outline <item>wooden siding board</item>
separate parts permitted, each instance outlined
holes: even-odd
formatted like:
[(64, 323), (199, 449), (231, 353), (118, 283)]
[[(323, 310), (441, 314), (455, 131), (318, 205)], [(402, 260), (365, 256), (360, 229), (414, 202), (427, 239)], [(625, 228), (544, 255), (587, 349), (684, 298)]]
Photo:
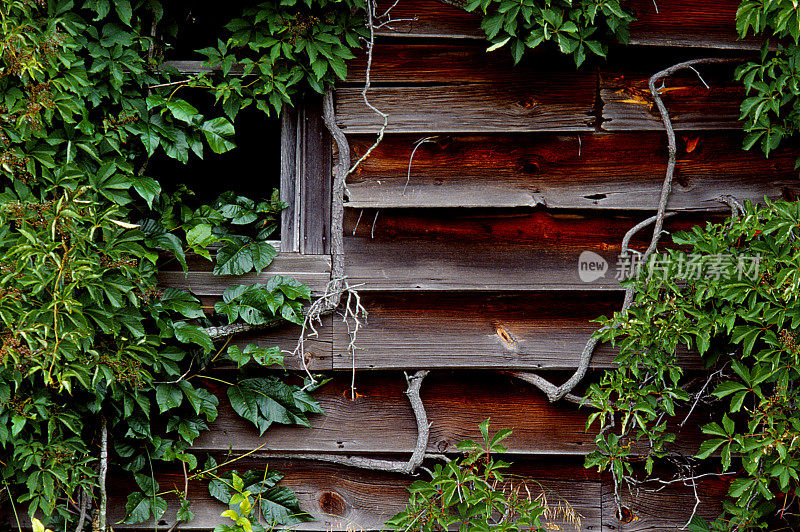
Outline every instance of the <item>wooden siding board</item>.
[[(466, 368), (569, 370), (576, 367), (585, 343), (598, 326), (590, 321), (601, 315), (610, 316), (621, 304), (621, 295), (611, 298), (608, 294), (572, 293), (526, 293), (506, 294), (424, 293), (362, 294), (362, 300), (369, 313), (369, 320), (358, 333), (358, 349), (353, 360), (347, 349), (349, 338), (346, 328), (335, 320), (333, 324), (333, 367), (338, 370), (357, 369)], [(609, 368), (614, 366), (615, 350), (605, 344), (597, 348), (591, 363), (591, 368)], [(679, 356), (683, 368), (702, 368), (702, 362), (693, 354), (681, 352)]]
[[(602, 493), (603, 499), (602, 510), (604, 530), (614, 530), (620, 532), (663, 532), (683, 529), (690, 518), (696, 501), (692, 485), (686, 486), (679, 483), (668, 486), (652, 485), (648, 488), (664, 488), (656, 493), (641, 490), (637, 493), (632, 493), (625, 489), (620, 490), (621, 504), (630, 511), (625, 513), (625, 523), (618, 520), (613, 483), (610, 479), (605, 479), (602, 484)], [(727, 495), (729, 479), (712, 477), (697, 481), (697, 495), (702, 499), (696, 514), (707, 519), (713, 519), (720, 515), (723, 501)]]
[[(508, 291), (531, 290), (622, 290), (616, 275), (620, 242), (630, 227), (647, 217), (644, 213), (617, 217), (599, 213), (555, 215), (544, 211), (499, 213), (490, 211), (426, 210), (411, 212), (404, 210), (381, 210), (376, 214), (366, 211), (358, 223), (359, 212), (353, 209), (346, 214), (345, 227), (346, 275), (362, 291)], [(592, 251), (605, 259), (609, 267), (603, 276), (591, 282), (581, 281), (577, 262), (584, 251)], [(698, 223), (704, 223), (707, 217), (687, 216), (669, 222), (666, 230), (687, 229)], [(635, 249), (650, 240), (645, 229), (633, 243)]]
[[(399, 133), (577, 131), (593, 131), (596, 80), (594, 74), (577, 72), (569, 73), (546, 72), (527, 83), (443, 85), (435, 86), (374, 86), (368, 93), (370, 103), (390, 116), (386, 132)], [(364, 105), (360, 87), (339, 87), (337, 91), (336, 111), (338, 123), (346, 133), (373, 133), (380, 129), (383, 119)]]
[[(601, 209), (656, 210), (664, 176), (667, 138), (660, 132), (562, 134), (443, 135), (422, 144), (416, 149), (409, 176), (409, 160), (419, 135), (388, 135), (348, 180), (349, 208), (391, 207), (514, 207), (542, 205), (550, 209)], [(679, 149), (673, 191), (668, 206), (669, 210), (708, 211), (729, 209), (717, 199), (722, 194), (756, 202), (769, 198), (800, 196), (800, 181), (794, 168), (794, 149), (784, 148), (766, 158), (758, 151), (741, 151), (742, 134), (725, 132), (685, 132), (678, 136)], [(349, 138), (355, 158), (364, 153), (374, 142), (374, 137), (354, 135)]]
[[(315, 522), (292, 526), (291, 530), (325, 531), (350, 530), (382, 530), (383, 523), (406, 506), (409, 496), (407, 488), (414, 479), (400, 475), (348, 468), (329, 464), (299, 460), (270, 460), (269, 467), (287, 474), (280, 484), (292, 489), (298, 497), (302, 509), (316, 518)], [(600, 531), (601, 484), (596, 476), (585, 470), (574, 460), (561, 461), (550, 460), (521, 460), (515, 463), (509, 473), (533, 479), (525, 483), (534, 496), (545, 490), (549, 501), (566, 500), (583, 516), (582, 530)], [(196, 518), (191, 522), (180, 526), (181, 530), (209, 530), (224, 521), (219, 514), (228, 507), (208, 497), (206, 487), (192, 481), (189, 488), (195, 502), (192, 508)], [(157, 479), (163, 486), (183, 486), (183, 475), (177, 472), (156, 472)], [(110, 520), (115, 523), (124, 516), (124, 503), (120, 493), (112, 493)], [(178, 506), (177, 500), (170, 498), (164, 521), (155, 526), (162, 530), (169, 529)], [(263, 469), (267, 462), (247, 459), (236, 464), (237, 469)], [(152, 522), (136, 526), (114, 526), (120, 529), (154, 530)]]
[[(315, 394), (325, 414), (310, 417), (311, 428), (304, 428), (273, 425), (264, 436), (259, 436), (256, 429), (233, 412), (226, 399), (221, 397), (219, 418), (195, 441), (194, 449), (199, 452), (225, 451), (246, 452), (266, 443), (265, 451), (364, 454), (393, 453), (410, 456), (416, 445), (417, 429), (412, 410), (405, 395), (406, 383), (402, 372), (370, 372), (356, 374), (356, 400), (350, 400), (350, 375), (342, 372)], [(583, 455), (593, 450), (594, 433), (584, 431), (588, 410), (566, 403), (550, 404), (542, 394), (527, 384), (498, 373), (454, 372), (433, 372), (424, 381), (421, 394), (431, 426), (428, 452), (455, 452), (457, 443), (466, 439), (480, 439), (479, 423), (490, 416), (494, 427), (514, 427), (514, 434), (504, 442), (511, 454), (541, 455), (546, 454)], [(558, 425), (559, 438), (553, 438), (552, 429)]]
[[(740, 0), (720, 0), (712, 3), (693, 0), (658, 0), (656, 9), (652, 0), (628, 0), (625, 6), (634, 13), (636, 20), (630, 26), (630, 44), (652, 46), (699, 47), (703, 48), (752, 50), (760, 48), (760, 43), (753, 39), (739, 40), (735, 26), (735, 16)], [(399, 3), (392, 11), (392, 17), (398, 21), (378, 30), (379, 35), (415, 37), (428, 37), (458, 39), (485, 39), (485, 34), (480, 28), (480, 16), (433, 0), (406, 0)], [(394, 2), (383, 0), (379, 4), (379, 12), (383, 12)], [(508, 53), (502, 50), (498, 53)]]

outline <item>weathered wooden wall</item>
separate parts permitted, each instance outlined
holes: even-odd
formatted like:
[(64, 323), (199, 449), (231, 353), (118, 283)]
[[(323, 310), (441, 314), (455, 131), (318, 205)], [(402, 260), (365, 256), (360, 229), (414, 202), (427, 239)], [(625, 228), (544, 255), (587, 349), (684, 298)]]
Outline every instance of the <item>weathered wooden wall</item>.
[[(355, 360), (347, 352), (347, 329), (336, 317), (327, 320), (310, 348), (308, 362), (315, 371), (335, 371), (336, 379), (318, 394), (327, 415), (314, 418), (310, 429), (275, 427), (262, 438), (227, 410), (196, 446), (211, 453), (245, 452), (267, 442), (265, 450), (289, 453), (319, 452), (406, 458), (413, 449), (416, 433), (401, 370), (433, 368), (421, 391), (432, 423), (430, 451), (449, 452), (460, 439), (477, 436), (477, 423), (490, 416), (494, 427), (514, 428), (509, 447), (517, 472), (528, 474), (572, 503), (583, 516), (583, 529), (605, 531), (674, 530), (684, 524), (695, 501), (691, 490), (677, 487), (627, 501), (633, 512), (623, 524), (615, 515), (609, 479), (582, 468), (582, 457), (592, 449), (593, 435), (584, 431), (586, 411), (570, 404), (549, 405), (538, 391), (501, 373), (509, 369), (539, 369), (556, 380), (567, 378), (593, 328), (592, 318), (615, 311), (623, 298), (613, 275), (589, 284), (578, 279), (577, 260), (581, 250), (593, 250), (614, 264), (623, 233), (655, 210), (666, 164), (666, 139), (645, 82), (650, 74), (684, 58), (752, 53), (759, 43), (737, 41), (733, 21), (738, 1), (658, 0), (658, 15), (651, 0), (629, 0), (639, 20), (632, 25), (632, 46), (614, 48), (610, 60), (576, 70), (569, 59), (538, 50), (514, 68), (505, 49), (487, 56), (476, 17), (433, 0), (400, 0), (393, 13), (397, 19), (412, 19), (382, 30), (375, 52), (369, 101), (390, 116), (386, 138), (349, 180), (345, 233), (347, 275), (360, 290), (371, 319), (359, 333)], [(685, 228), (721, 214), (720, 194), (757, 201), (767, 197), (795, 198), (800, 188), (790, 151), (776, 152), (770, 159), (742, 150), (737, 110), (743, 93), (727, 67), (702, 68), (708, 89), (693, 75), (667, 79), (664, 97), (678, 131), (678, 162), (670, 209), (681, 212), (666, 225), (668, 230)], [(300, 530), (373, 530), (404, 505), (409, 478), (287, 458), (270, 466), (288, 473), (284, 483), (299, 492), (303, 508), (319, 519)], [(380, 120), (361, 100), (365, 60), (352, 64), (350, 80), (336, 89), (336, 116), (358, 158), (373, 143)], [(267, 272), (291, 273), (320, 291), (326, 280), (329, 258), (286, 254)], [(185, 286), (212, 302), (225, 288), (207, 272), (195, 271), (187, 278), (173, 272), (162, 273), (163, 284)], [(709, 481), (698, 486), (704, 501), (699, 513), (713, 516), (726, 489), (724, 481)], [(221, 506), (207, 500), (194, 506), (199, 517), (185, 529), (217, 524)], [(590, 379), (613, 362), (614, 350), (602, 345), (594, 357)], [(699, 437), (695, 428), (680, 434), (680, 447), (688, 453), (696, 451)], [(256, 340), (289, 346), (297, 330)], [(347, 399), (351, 371), (356, 371), (357, 401)], [(687, 370), (699, 367), (690, 353), (681, 356)], [(263, 468), (266, 459), (253, 456), (250, 463)], [(634, 244), (641, 247), (650, 237), (644, 233)]]

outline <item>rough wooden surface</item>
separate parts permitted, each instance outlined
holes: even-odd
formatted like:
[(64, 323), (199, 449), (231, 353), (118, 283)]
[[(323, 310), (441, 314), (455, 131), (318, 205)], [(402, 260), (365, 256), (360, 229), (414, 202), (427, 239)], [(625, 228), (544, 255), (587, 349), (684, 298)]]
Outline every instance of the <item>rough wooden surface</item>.
[[(738, 40), (735, 28), (735, 14), (740, 0), (719, 0), (712, 2), (698, 2), (694, 0), (659, 0), (655, 3), (651, 0), (628, 0), (625, 5), (638, 19), (631, 24), (630, 43), (640, 45), (685, 46), (713, 48), (756, 49), (760, 44), (752, 39)], [(484, 34), (480, 27), (480, 18), (455, 7), (445, 5), (435, 0), (403, 0), (392, 11), (393, 18), (400, 20), (380, 30), (382, 35), (425, 37), (483, 39)], [(394, 2), (383, 0), (378, 4), (384, 10)]]
[[(690, 517), (695, 503), (693, 488), (679, 483), (665, 487), (662, 491), (654, 493), (643, 491), (631, 493), (626, 490), (620, 490), (621, 500), (623, 505), (622, 522), (618, 517), (614, 497), (613, 484), (610, 479), (603, 482), (603, 505), (604, 527), (610, 530), (616, 530), (620, 532), (640, 532), (673, 531), (683, 529)], [(721, 513), (721, 502), (727, 494), (729, 479), (710, 477), (697, 482), (697, 490), (701, 500), (696, 514), (709, 520), (715, 518)], [(662, 487), (658, 485), (647, 485), (647, 490)]]
[[(699, 69), (702, 79), (690, 72), (670, 77), (661, 91), (665, 105), (669, 111), (673, 126), (677, 130), (742, 129), (739, 119), (739, 107), (744, 95), (744, 88), (737, 82), (733, 81), (732, 67), (701, 67)], [(654, 72), (640, 73), (600, 72), (600, 97), (603, 101), (601, 129), (609, 131), (630, 130), (663, 130), (663, 123), (647, 86), (648, 78)], [(708, 87), (703, 84), (704, 79)]]
[(329, 253), (330, 249), (331, 203), (332, 194), (331, 165), (331, 137), (324, 124), (322, 116), (322, 107), (321, 96), (307, 96), (303, 101), (300, 121), (300, 143), (302, 147), (299, 158), (300, 194), (301, 207), (300, 228), (301, 237), (300, 248), (301, 253), (314, 255)]
[(299, 252), (299, 224), (300, 184), (298, 164), (298, 114), (296, 109), (284, 108), (281, 114), (281, 148), (280, 199), (288, 205), (281, 213), (280, 227), (281, 243), (280, 251), (285, 252)]
[[(238, 417), (230, 408), (222, 390), (217, 391), (221, 397), (219, 417), (195, 443), (197, 451), (225, 451), (246, 452), (267, 442), (264, 452), (320, 452), (354, 454), (372, 454), (393, 453), (409, 456), (416, 445), (417, 427), (405, 393), (406, 383), (402, 371), (359, 373), (356, 379), (356, 400), (350, 400), (350, 374), (341, 372), (315, 394), (326, 414), (311, 416), (311, 429), (275, 425), (261, 438), (254, 426)], [(431, 425), (428, 452), (455, 452), (457, 443), (466, 439), (479, 439), (478, 423), (491, 416), (493, 427), (513, 427), (514, 433), (506, 443), (510, 453), (515, 455), (586, 454), (592, 450), (594, 435), (585, 431), (585, 423), (589, 410), (569, 403), (549, 404), (544, 396), (525, 383), (497, 373), (439, 371), (430, 373), (422, 385), (421, 396)], [(552, 438), (553, 425), (558, 425), (559, 438)]]
[[(471, 132), (592, 131), (595, 118), (592, 113), (595, 103), (595, 77), (590, 73), (557, 73), (547, 72), (527, 83), (513, 82), (502, 84), (474, 84), (408, 87), (404, 86), (376, 86), (369, 93), (370, 103), (390, 116), (386, 132), (397, 133), (438, 132)], [(381, 118), (364, 105), (360, 87), (342, 87), (337, 90), (336, 114), (339, 124), (346, 133), (378, 132), (382, 123)]]
[[(416, 142), (426, 137), (419, 135), (395, 135), (387, 137), (371, 156), (348, 180), (349, 207), (513, 207), (542, 205), (550, 209), (604, 209), (655, 210), (664, 176), (664, 164), (660, 162), (666, 152), (666, 140), (661, 132), (633, 133), (614, 133), (494, 135), (440, 135), (421, 144), (415, 152), (409, 177), (409, 160)], [(671, 210), (728, 210), (717, 198), (724, 193), (743, 200), (761, 201), (764, 197), (792, 199), (800, 192), (800, 185), (794, 165), (796, 155), (793, 149), (785, 148), (766, 158), (757, 150), (741, 151), (742, 133), (686, 132), (679, 136), (679, 150), (674, 189), (667, 207)], [(355, 157), (363, 153), (374, 141), (369, 135), (349, 137)]]
[[(415, 211), (386, 209), (361, 213), (354, 210), (348, 212), (345, 222), (346, 275), (364, 291), (420, 290), (427, 291), (620, 290), (617, 266), (621, 240), (628, 229), (648, 216), (641, 214), (611, 216), (596, 212), (588, 214), (570, 213), (557, 215), (539, 211), (506, 212), (467, 210)], [(599, 255), (608, 264), (604, 276), (585, 283), (579, 275), (579, 260), (586, 250)], [(687, 215), (668, 224), (667, 230), (688, 228), (704, 219)], [(634, 246), (640, 246), (651, 237), (645, 229), (634, 242)]]
[[(403, 508), (408, 500), (407, 488), (413, 479), (393, 474), (372, 472), (301, 460), (244, 460), (236, 464), (237, 469), (263, 469), (268, 463), (270, 468), (287, 474), (281, 484), (295, 491), (302, 509), (316, 518), (315, 522), (293, 526), (292, 530), (331, 531), (362, 531), (382, 530), (384, 522)], [(510, 472), (513, 476), (509, 485), (527, 486), (533, 497), (545, 492), (549, 502), (554, 506), (561, 500), (567, 500), (582, 517), (582, 531), (602, 531), (601, 481), (598, 477), (582, 468), (580, 459), (558, 458), (517, 460)], [(192, 522), (181, 526), (180, 530), (208, 530), (225, 521), (219, 515), (226, 507), (208, 496), (204, 485), (192, 482), (189, 489), (195, 502), (192, 508), (196, 515)], [(157, 479), (164, 486), (183, 486), (183, 476), (175, 471), (156, 472)], [(168, 510), (163, 521), (154, 525), (161, 530), (168, 529), (174, 522), (177, 501), (170, 498)], [(112, 503), (111, 522), (117, 522), (124, 514), (124, 505), (118, 493)], [(137, 527), (142, 530), (153, 530), (153, 524)], [(562, 521), (553, 521), (552, 525), (566, 527)], [(116, 525), (118, 529), (133, 529)], [(523, 481), (517, 476), (524, 476), (527, 480)]]
[[(608, 294), (583, 292), (571, 294), (555, 293), (466, 294), (460, 293), (375, 294), (363, 296), (370, 320), (358, 333), (358, 349), (354, 361), (347, 351), (347, 330), (336, 320), (333, 324), (333, 368), (343, 370), (354, 367), (358, 369), (415, 368), (517, 368), (563, 370), (575, 368), (585, 343), (598, 326), (590, 321), (602, 315), (609, 316), (619, 308), (621, 296), (610, 298)], [(592, 360), (592, 368), (612, 368), (615, 352), (610, 346), (600, 345)], [(680, 353), (681, 364), (687, 368), (702, 368), (702, 362), (693, 354)]]

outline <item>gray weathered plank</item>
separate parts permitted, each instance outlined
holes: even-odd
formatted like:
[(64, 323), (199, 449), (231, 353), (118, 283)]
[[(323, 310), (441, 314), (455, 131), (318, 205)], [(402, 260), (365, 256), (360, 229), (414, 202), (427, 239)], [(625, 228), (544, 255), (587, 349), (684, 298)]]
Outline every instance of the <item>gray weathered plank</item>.
[(300, 232), (301, 236), (300, 249), (302, 254), (321, 254), (328, 253), (330, 248), (330, 231), (332, 172), (330, 135), (323, 121), (321, 97), (313, 94), (304, 98), (302, 105), (300, 129), (299, 174), (301, 181), (300, 202), (301, 200)]
[[(464, 293), (432, 293), (362, 294), (363, 302), (369, 313), (369, 321), (358, 331), (357, 342), (358, 348), (353, 359), (347, 348), (349, 338), (347, 329), (336, 319), (333, 323), (333, 367), (340, 370), (355, 369), (465, 368), (570, 370), (576, 367), (585, 343), (599, 325), (590, 321), (602, 315), (609, 316), (621, 306), (621, 296), (613, 297), (603, 294), (582, 292), (573, 294), (553, 293), (514, 293), (504, 294)], [(592, 359), (591, 368), (614, 368), (615, 350), (607, 345), (599, 345)], [(686, 368), (702, 369), (702, 361), (695, 354), (680, 352), (680, 364)]]
[(158, 272), (159, 286), (168, 287), (185, 288), (200, 296), (208, 296), (221, 295), (228, 287), (242, 284), (265, 283), (273, 276), (278, 275), (291, 277), (309, 286), (313, 293), (322, 293), (330, 277), (330, 257), (326, 255), (301, 255), (297, 253), (279, 253), (268, 267), (258, 274), (253, 272), (239, 276), (217, 276), (208, 271), (198, 271), (193, 269), (188, 272), (169, 270)]
[[(479, 135), (441, 135), (414, 148), (419, 135), (388, 135), (348, 180), (349, 201), (346, 205), (354, 208), (409, 207), (514, 207), (543, 205), (550, 209), (605, 209), (656, 210), (660, 195), (666, 162), (666, 139), (663, 132), (556, 134)], [(742, 134), (721, 132), (686, 132), (678, 136), (678, 158), (673, 189), (668, 205), (669, 210), (728, 210), (727, 206), (718, 200), (723, 193), (743, 200), (762, 201), (764, 197), (790, 199), (800, 194), (800, 185), (794, 165), (796, 154), (790, 147), (775, 151), (768, 160), (758, 151), (741, 151)], [(349, 138), (355, 157), (360, 156), (374, 141), (374, 137), (354, 135)], [(414, 156), (409, 174), (409, 160), (413, 150)]]
[[(486, 132), (579, 131), (593, 131), (596, 79), (593, 74), (580, 72), (566, 73), (543, 72), (528, 83), (512, 82), (498, 85), (482, 84), (399, 87), (374, 86), (369, 93), (370, 103), (390, 116), (386, 132), (399, 133)], [(339, 87), (337, 91), (336, 113), (339, 124), (347, 133), (378, 132), (383, 120), (364, 104), (360, 87)]]
[(298, 162), (299, 141), (298, 130), (298, 114), (295, 108), (285, 107), (281, 114), (281, 152), (280, 199), (288, 205), (281, 213), (281, 238), (280, 251), (285, 252), (299, 252), (299, 244), (300, 184)]

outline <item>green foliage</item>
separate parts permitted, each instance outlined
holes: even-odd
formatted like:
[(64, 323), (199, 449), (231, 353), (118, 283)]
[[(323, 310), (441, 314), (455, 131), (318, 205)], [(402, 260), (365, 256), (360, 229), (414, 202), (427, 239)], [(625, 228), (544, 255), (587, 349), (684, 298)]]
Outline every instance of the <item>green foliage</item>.
[[(800, 326), (800, 204), (779, 201), (761, 206), (746, 205), (743, 217), (673, 235), (674, 242), (689, 249), (690, 255), (676, 250), (654, 257), (639, 278), (631, 281), (636, 287), (636, 300), (628, 310), (600, 320), (607, 328), (598, 333), (599, 337), (618, 346), (617, 369), (607, 371), (600, 382), (592, 385), (587, 398), (600, 410), (590, 416), (589, 423), (599, 422), (603, 430), (597, 437), (597, 450), (587, 457), (586, 466), (610, 471), (622, 485), (640, 474), (651, 475), (656, 464), (673, 457), (674, 423), (685, 415), (686, 407), (697, 400), (712, 404), (702, 428), (705, 439), (697, 451), (693, 472), (734, 473), (723, 515), (711, 525), (713, 530), (763, 530), (785, 504), (798, 504), (793, 494), (800, 483), (800, 417), (798, 413), (800, 362), (797, 331)], [(684, 374), (677, 360), (678, 349), (695, 349), (712, 374), (705, 388)], [(751, 261), (739, 257), (760, 257), (756, 271)], [(682, 406), (683, 414), (674, 418)]]
[(526, 49), (533, 49), (545, 42), (555, 43), (561, 52), (572, 56), (577, 66), (581, 65), (589, 55), (606, 56), (608, 40), (628, 42), (628, 23), (634, 19), (622, 6), (619, 0), (531, 0), (470, 0), (465, 7), (468, 12), (479, 10), (483, 15), (481, 26), (492, 43), (489, 52), (507, 45), (516, 63), (521, 59)]
[[(179, 520), (191, 520), (190, 503), (180, 489), (161, 490), (152, 473), (170, 463), (184, 469), (189, 478), (208, 478), (214, 471), (197, 471), (198, 461), (189, 446), (216, 417), (219, 397), (226, 397), (263, 432), (273, 423), (309, 425), (306, 416), (321, 410), (305, 390), (274, 375), (244, 377), (235, 371), (229, 383), (208, 375), (206, 370), (225, 358), (239, 366), (281, 364), (279, 349), (254, 345), (224, 349), (215, 346), (205, 327), (223, 320), (256, 324), (299, 321), (302, 302), (310, 297), (307, 286), (279, 276), (262, 285), (232, 288), (226, 295), (220, 317), (207, 318), (196, 297), (182, 290), (157, 288), (156, 270), (166, 260), (177, 260), (185, 269), (187, 250), (213, 261), (215, 274), (238, 274), (265, 269), (277, 253), (267, 240), (275, 230), (282, 205), (276, 194), (259, 202), (227, 192), (211, 204), (189, 209), (187, 188), (165, 194), (156, 176), (148, 174), (148, 161), (157, 153), (184, 163), (211, 150), (218, 153), (234, 149), (236, 110), (256, 102), (263, 111), (278, 110), (307, 85), (319, 90), (333, 79), (314, 61), (331, 55), (330, 71), (341, 72), (338, 61), (349, 54), (335, 39), (356, 42), (345, 28), (342, 9), (331, 19), (335, 2), (265, 4), (244, 14), (282, 37), (280, 47), (248, 46), (248, 56), (255, 66), (246, 96), (220, 99), (221, 107), (202, 113), (175, 94), (169, 75), (157, 62), (151, 27), (162, 22), (162, 3), (100, 0), (35, 2), (31, 0), (11, 0), (0, 3), (0, 477), (12, 504), (41, 517), (50, 526), (74, 529), (77, 514), (68, 506), (83, 492), (96, 499), (101, 417), (109, 428), (111, 478), (131, 477), (139, 488), (127, 496), (126, 524), (162, 517), (170, 497), (180, 498)], [(269, 484), (247, 485), (270, 525), (296, 522), (296, 501), (287, 490), (274, 486), (280, 476), (271, 472)], [(236, 86), (242, 79), (212, 74), (218, 84)], [(243, 35), (234, 33), (230, 49), (240, 51)], [(297, 29), (304, 15), (313, 38)]]
[(756, 143), (767, 156), (779, 146), (783, 140), (792, 136), (800, 129), (800, 89), (797, 84), (800, 79), (800, 47), (797, 42), (800, 37), (800, 16), (794, 1), (768, 1), (744, 0), (737, 11), (736, 21), (739, 34), (743, 38), (752, 30), (753, 34), (778, 40), (771, 50), (769, 40), (763, 45), (759, 61), (748, 61), (736, 70), (736, 77), (744, 83), (748, 95), (741, 105), (741, 115), (747, 135), (744, 142), (744, 149), (751, 149)]
[[(360, 38), (368, 36), (363, 14), (364, 0), (285, 0), (279, 3), (266, 2), (244, 10), (243, 16), (233, 20), (224, 27), (231, 33), (225, 41), (219, 40), (216, 47), (205, 48), (198, 51), (207, 57), (207, 64), (217, 70), (197, 76), (189, 85), (210, 88), (228, 116), (233, 121), (240, 109), (253, 105), (268, 114), (273, 111), (277, 113), (307, 86), (320, 93), (337, 79), (344, 80), (347, 74), (346, 61), (355, 57), (353, 50), (361, 48)], [(229, 77), (234, 65), (241, 69), (241, 78)]]
[(463, 532), (498, 531), (544, 531), (539, 519), (545, 510), (540, 500), (531, 497), (528, 491), (523, 492), (509, 487), (503, 471), (510, 464), (494, 458), (493, 454), (506, 452), (506, 448), (500, 443), (511, 434), (511, 430), (503, 429), (492, 435), (489, 434), (489, 419), (479, 425), (483, 438), (482, 445), (471, 441), (460, 442), (457, 447), (467, 455), (451, 461), (444, 465), (436, 464), (430, 481), (415, 481), (409, 488), (411, 496), (408, 506), (385, 524), (389, 530), (417, 530), (423, 532), (445, 531), (457, 529)]
[[(213, 532), (261, 532), (279, 525), (291, 525), (311, 520), (310, 516), (300, 510), (297, 498), (290, 490), (276, 484), (284, 477), (281, 473), (274, 471), (248, 471), (241, 473), (235, 470), (225, 474), (213, 475), (214, 480), (209, 483), (209, 490), (213, 498), (229, 505), (229, 509), (222, 513), (222, 517), (229, 518), (235, 525), (221, 524)], [(216, 463), (210, 458), (206, 468), (213, 469)]]

